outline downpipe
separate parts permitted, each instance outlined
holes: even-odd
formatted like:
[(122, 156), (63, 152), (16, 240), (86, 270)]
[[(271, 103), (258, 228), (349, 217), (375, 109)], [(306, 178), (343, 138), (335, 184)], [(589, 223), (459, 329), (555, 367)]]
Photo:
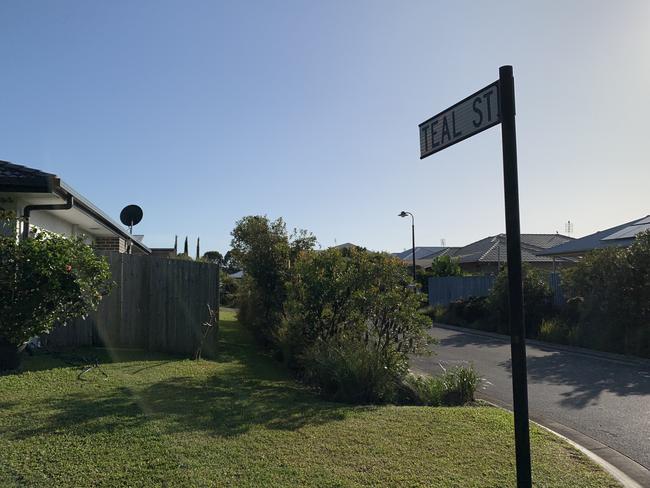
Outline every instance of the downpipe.
[(23, 214), (23, 226), (21, 236), (21, 240), (29, 239), (30, 217), (31, 212), (45, 210), (66, 210), (71, 209), (74, 203), (74, 198), (71, 194), (67, 194), (66, 203), (58, 204), (28, 205), (24, 207)]

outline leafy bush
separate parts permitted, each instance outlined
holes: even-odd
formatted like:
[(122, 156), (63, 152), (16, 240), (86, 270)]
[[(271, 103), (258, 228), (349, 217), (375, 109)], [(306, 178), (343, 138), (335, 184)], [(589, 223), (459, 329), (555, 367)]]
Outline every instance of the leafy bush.
[(431, 269), (429, 276), (439, 277), (462, 276), (463, 274), (462, 270), (456, 258), (453, 258), (447, 255), (443, 255), (433, 259)]
[(650, 357), (650, 231), (637, 235), (630, 248), (608, 248), (595, 250), (585, 255), (579, 263), (563, 272), (562, 285), (569, 299), (570, 311), (577, 323), (576, 340), (581, 345), (598, 349)]
[(96, 309), (103, 295), (108, 293), (112, 285), (108, 263), (103, 257), (98, 256), (79, 237), (69, 238), (45, 231), (38, 231), (32, 238), (18, 241), (13, 237), (0, 237), (0, 337), (15, 344), (19, 344), (31, 337), (48, 332), (55, 326), (74, 318), (84, 316)]
[(389, 364), (393, 355), (397, 354), (405, 358), (410, 353), (428, 352), (427, 345), (432, 342), (425, 330), (431, 325), (429, 319), (419, 311), (419, 299), (409, 286), (411, 282), (406, 270), (400, 262), (388, 255), (353, 249), (343, 253), (336, 248), (316, 253), (305, 253), (296, 264), (294, 278), (289, 290), (287, 331), (285, 335), (290, 364), (301, 368), (299, 358), (303, 350), (320, 341), (329, 344), (333, 341), (349, 341), (360, 344), (386, 358), (385, 365)]
[(495, 321), (492, 319), (487, 297), (468, 297), (470, 298), (456, 300), (450, 303), (447, 307), (441, 306), (436, 307), (436, 315), (435, 320), (446, 324), (455, 325), (477, 329), (492, 331), (496, 330)]
[(238, 221), (232, 233), (232, 250), (226, 256), (242, 265), (245, 277), (242, 281), (239, 297), (240, 312), (239, 318), (243, 323), (251, 328), (258, 338), (267, 343), (276, 343), (279, 327), (286, 316), (284, 307), (287, 293), (287, 285), (290, 280), (292, 265), (302, 251), (312, 248), (316, 238), (304, 231), (295, 231), (291, 238), (282, 219), (271, 221), (265, 216), (247, 216)]
[(399, 387), (407, 372), (409, 354), (429, 353), (428, 346), (434, 340), (426, 333), (431, 321), (419, 311), (421, 304), (406, 267), (392, 256), (356, 248), (340, 250), (332, 249), (316, 252), (312, 251), (314, 237), (303, 231), (289, 236), (281, 219), (270, 221), (265, 217), (255, 216), (241, 219), (233, 231), (232, 254), (243, 265), (245, 273), (239, 291), (239, 319), (280, 351), (283, 359), (307, 382), (319, 388), (324, 395), (335, 400), (357, 403), (382, 403), (396, 401)]
[[(553, 315), (553, 292), (541, 273), (525, 263), (522, 269), (524, 304), (524, 313), (527, 337), (537, 337), (540, 323), (545, 318)], [(508, 318), (509, 314), (508, 282), (507, 269), (504, 267), (497, 277), (489, 296), (487, 304), (497, 325), (497, 330), (502, 333), (509, 332)]]

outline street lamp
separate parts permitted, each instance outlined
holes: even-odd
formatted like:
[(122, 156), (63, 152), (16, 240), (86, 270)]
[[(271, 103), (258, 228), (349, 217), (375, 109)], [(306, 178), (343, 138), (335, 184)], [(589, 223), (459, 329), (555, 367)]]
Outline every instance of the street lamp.
[(414, 284), (416, 281), (416, 269), (415, 246), (415, 238), (414, 221), (414, 217), (412, 213), (404, 211), (402, 211), (397, 215), (400, 217), (406, 217), (408, 214), (411, 218), (412, 222), (412, 268)]

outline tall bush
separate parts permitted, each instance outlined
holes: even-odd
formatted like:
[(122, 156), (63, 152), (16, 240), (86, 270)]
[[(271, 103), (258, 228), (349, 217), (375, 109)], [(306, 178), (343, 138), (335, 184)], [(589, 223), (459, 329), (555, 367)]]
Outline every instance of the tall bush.
[[(527, 337), (537, 337), (540, 325), (543, 319), (553, 314), (553, 292), (542, 274), (527, 263), (523, 263), (522, 272), (524, 304), (524, 314)], [(488, 298), (488, 306), (497, 325), (497, 331), (504, 333), (509, 331), (508, 323), (509, 317), (509, 300), (507, 267), (504, 267), (497, 277)]]
[(315, 243), (315, 238), (305, 231), (295, 231), (290, 237), (282, 218), (272, 221), (265, 216), (247, 216), (238, 221), (232, 233), (232, 249), (227, 255), (243, 266), (244, 274), (239, 295), (240, 305), (240, 320), (252, 329), (261, 340), (268, 342), (275, 342), (278, 330), (282, 322), (286, 317), (285, 308), (287, 285), (290, 279), (292, 265), (303, 250), (311, 249)]
[(96, 255), (91, 247), (85, 244), (80, 237), (69, 238), (45, 231), (39, 231), (30, 239), (17, 241), (15, 237), (0, 237), (0, 337), (9, 342), (19, 344), (31, 337), (48, 332), (56, 325), (77, 317), (84, 316), (96, 309), (103, 295), (108, 293), (112, 285), (108, 263), (104, 258)]
[(595, 250), (585, 255), (583, 259), (573, 267), (564, 271), (562, 277), (562, 285), (572, 305), (574, 320), (577, 319), (577, 340), (581, 345), (618, 352), (634, 354), (650, 357), (650, 232), (637, 235), (633, 244), (628, 248), (607, 248)]
[[(288, 308), (290, 312), (285, 335), (287, 357), (291, 365), (302, 371), (308, 381), (318, 385), (332, 398), (354, 402), (363, 397), (364, 401), (382, 402), (394, 400), (400, 382), (408, 368), (408, 354), (428, 352), (427, 345), (432, 341), (426, 332), (431, 320), (419, 312), (419, 299), (413, 291), (407, 269), (397, 260), (387, 255), (359, 250), (330, 250), (304, 254), (297, 264), (294, 279), (289, 290)], [(359, 392), (359, 398), (350, 393)]]

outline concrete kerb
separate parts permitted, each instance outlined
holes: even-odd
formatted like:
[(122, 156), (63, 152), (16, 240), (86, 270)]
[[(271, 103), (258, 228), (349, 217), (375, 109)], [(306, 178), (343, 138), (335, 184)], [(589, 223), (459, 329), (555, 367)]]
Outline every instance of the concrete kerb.
[[(531, 420), (530, 422), (551, 433), (563, 440), (582, 453), (602, 468), (625, 488), (642, 488), (650, 486), (650, 471), (624, 455), (589, 437), (560, 424), (541, 419)], [(512, 409), (481, 396), (482, 401), (492, 406), (512, 413)], [(586, 439), (590, 448), (576, 441), (577, 438)], [(613, 461), (619, 465), (624, 465), (627, 473), (609, 461)], [(596, 453), (595, 450), (604, 455), (607, 459)], [(572, 439), (566, 435), (571, 435)]]

